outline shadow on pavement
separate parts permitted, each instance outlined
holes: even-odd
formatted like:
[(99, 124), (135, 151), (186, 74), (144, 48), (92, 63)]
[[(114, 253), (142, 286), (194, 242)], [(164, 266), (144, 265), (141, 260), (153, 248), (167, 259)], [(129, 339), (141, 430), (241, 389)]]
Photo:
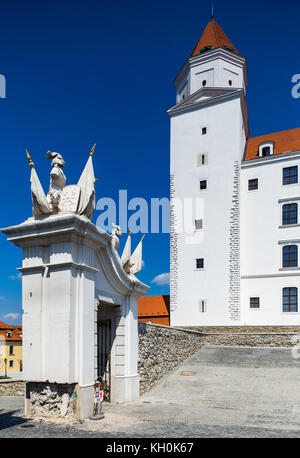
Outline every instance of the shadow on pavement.
[(28, 420), (19, 416), (14, 416), (20, 412), (19, 410), (10, 411), (6, 411), (0, 410), (0, 430), (14, 426), (20, 425), (28, 422)]

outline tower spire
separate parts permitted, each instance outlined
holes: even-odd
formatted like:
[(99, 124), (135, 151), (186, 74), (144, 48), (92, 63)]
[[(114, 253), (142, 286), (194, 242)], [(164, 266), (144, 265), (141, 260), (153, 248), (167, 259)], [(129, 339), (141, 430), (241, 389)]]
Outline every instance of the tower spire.
[[(232, 50), (234, 53), (239, 54), (237, 50), (230, 40), (219, 25), (215, 20), (213, 14), (210, 20), (205, 28), (203, 33), (193, 51), (191, 57), (195, 56), (202, 50), (206, 48), (209, 49), (213, 49), (221, 47), (226, 47)], [(212, 13), (214, 12), (212, 3)]]

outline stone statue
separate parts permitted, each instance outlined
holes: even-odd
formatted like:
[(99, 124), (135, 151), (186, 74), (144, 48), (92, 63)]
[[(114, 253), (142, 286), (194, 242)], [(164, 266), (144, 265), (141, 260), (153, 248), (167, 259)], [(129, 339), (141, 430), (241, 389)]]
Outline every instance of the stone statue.
[(112, 231), (112, 238), (111, 242), (114, 249), (117, 250), (118, 250), (119, 246), (119, 237), (121, 237), (122, 236), (121, 227), (112, 223), (113, 228)]
[(142, 237), (133, 254), (131, 254), (131, 231), (129, 231), (128, 239), (125, 245), (121, 259), (121, 263), (124, 270), (128, 275), (133, 276), (137, 273), (142, 269), (142, 244), (144, 237)]
[(33, 208), (33, 216), (36, 218), (48, 216), (59, 213), (73, 213), (86, 216), (91, 221), (95, 207), (95, 191), (94, 184), (96, 180), (94, 174), (92, 158), (96, 144), (91, 149), (88, 160), (77, 184), (66, 186), (66, 178), (63, 169), (65, 162), (62, 156), (57, 152), (48, 151), (46, 158), (51, 161), (50, 184), (47, 196), (46, 197), (35, 169), (35, 166), (27, 149), (26, 154), (29, 160), (29, 165), (31, 169), (31, 189)]
[(46, 158), (53, 161), (51, 163), (52, 168), (50, 174), (50, 183), (49, 190), (47, 196), (47, 200), (53, 212), (54, 211), (58, 211), (58, 209), (60, 202), (62, 191), (66, 183), (66, 178), (62, 169), (65, 165), (65, 162), (62, 157), (59, 153), (55, 152), (48, 151)]

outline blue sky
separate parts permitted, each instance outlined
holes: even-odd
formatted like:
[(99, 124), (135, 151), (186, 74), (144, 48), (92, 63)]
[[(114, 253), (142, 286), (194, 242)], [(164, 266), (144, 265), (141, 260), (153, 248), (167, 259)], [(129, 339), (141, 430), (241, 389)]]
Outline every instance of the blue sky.
[[(89, 150), (97, 142), (94, 158), (95, 175), (100, 179), (96, 184), (96, 198), (107, 197), (117, 198), (119, 189), (128, 189), (128, 197), (169, 197), (169, 119), (165, 111), (175, 103), (174, 78), (197, 42), (210, 17), (211, 1), (190, 0), (187, 4), (174, 0), (144, 2), (131, 0), (110, 2), (92, 1), (63, 1), (41, 2), (12, 0), (1, 4), (0, 53), (0, 73), (6, 77), (8, 98), (0, 100), (2, 174), (0, 183), (1, 201), (1, 227), (17, 224), (31, 216), (30, 172), (25, 155), (25, 147), (30, 150), (44, 188), (48, 189), (49, 163), (44, 156), (48, 150), (61, 152), (66, 162), (65, 172), (69, 183), (76, 183), (87, 159)], [(249, 82), (247, 96), (251, 136), (292, 128), (299, 127), (300, 100), (291, 97), (292, 76), (300, 72), (299, 54), (300, 36), (299, 24), (300, 4), (295, 0), (245, 0), (241, 10), (241, 2), (232, 0), (223, 1), (217, 0), (214, 5), (216, 19), (242, 55), (247, 58)], [(21, 317), (6, 314), (21, 314), (21, 282), (15, 269), (21, 265), (21, 250), (6, 241), (5, 235), (0, 234), (0, 320), (19, 324)], [(149, 235), (145, 237), (143, 257), (146, 263), (138, 278), (152, 286), (149, 294), (168, 294), (168, 285), (157, 285), (151, 282), (157, 275), (169, 272), (169, 234)], [(133, 244), (138, 243), (140, 234), (133, 237)], [(96, 210), (94, 220), (100, 215)]]

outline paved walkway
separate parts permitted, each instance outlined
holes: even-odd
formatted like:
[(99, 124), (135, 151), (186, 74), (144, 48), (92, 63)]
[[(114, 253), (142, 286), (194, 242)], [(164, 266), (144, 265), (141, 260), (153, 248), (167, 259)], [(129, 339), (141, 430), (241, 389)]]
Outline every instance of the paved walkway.
[(0, 398), (0, 437), (180, 437), (300, 437), (300, 359), (293, 359), (291, 349), (223, 347), (206, 347), (195, 354), (170, 375), (166, 377), (153, 389), (141, 397), (137, 402), (120, 405), (104, 405), (105, 419), (96, 422), (88, 420), (81, 424), (67, 425), (62, 423), (36, 422), (22, 418), (18, 409), (22, 408), (23, 398)]

